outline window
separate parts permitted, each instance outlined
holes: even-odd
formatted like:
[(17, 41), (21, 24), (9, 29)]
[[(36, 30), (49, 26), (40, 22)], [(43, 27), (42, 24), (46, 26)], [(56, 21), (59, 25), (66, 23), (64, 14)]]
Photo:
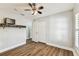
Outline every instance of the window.
[(75, 44), (78, 49), (79, 47), (79, 14), (76, 15), (75, 26), (75, 40), (76, 38)]

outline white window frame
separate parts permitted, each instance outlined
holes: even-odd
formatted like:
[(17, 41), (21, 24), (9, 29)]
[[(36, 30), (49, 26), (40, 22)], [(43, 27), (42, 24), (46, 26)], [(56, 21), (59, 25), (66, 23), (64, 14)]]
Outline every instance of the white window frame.
[(77, 15), (76, 13), (75, 20), (75, 45), (78, 49), (79, 47), (79, 12)]

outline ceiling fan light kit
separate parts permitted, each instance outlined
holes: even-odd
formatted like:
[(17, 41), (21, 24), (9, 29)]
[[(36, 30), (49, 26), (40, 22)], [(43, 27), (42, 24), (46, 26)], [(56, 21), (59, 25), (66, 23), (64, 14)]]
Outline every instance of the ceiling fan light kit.
[(32, 14), (32, 15), (36, 15), (38, 12), (37, 11), (33, 11)]

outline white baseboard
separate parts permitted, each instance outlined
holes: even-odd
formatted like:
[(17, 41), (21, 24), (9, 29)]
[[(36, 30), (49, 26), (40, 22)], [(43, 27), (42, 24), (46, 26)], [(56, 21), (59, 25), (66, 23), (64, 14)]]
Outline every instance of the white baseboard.
[(72, 51), (74, 49), (71, 48), (58, 45), (49, 43), (45, 43), (52, 46), (53, 46), (64, 49)]
[(23, 42), (21, 43), (10, 47), (0, 50), (0, 53), (13, 49), (22, 45), (26, 44), (26, 42)]

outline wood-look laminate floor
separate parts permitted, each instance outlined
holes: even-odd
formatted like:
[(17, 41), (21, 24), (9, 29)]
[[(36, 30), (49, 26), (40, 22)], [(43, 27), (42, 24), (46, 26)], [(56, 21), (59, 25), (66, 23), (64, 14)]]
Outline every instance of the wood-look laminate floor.
[(0, 54), (0, 56), (73, 56), (73, 53), (71, 51), (59, 48), (47, 45), (43, 43), (37, 42), (37, 43), (32, 41), (32, 42), (29, 43), (19, 47), (5, 52)]

